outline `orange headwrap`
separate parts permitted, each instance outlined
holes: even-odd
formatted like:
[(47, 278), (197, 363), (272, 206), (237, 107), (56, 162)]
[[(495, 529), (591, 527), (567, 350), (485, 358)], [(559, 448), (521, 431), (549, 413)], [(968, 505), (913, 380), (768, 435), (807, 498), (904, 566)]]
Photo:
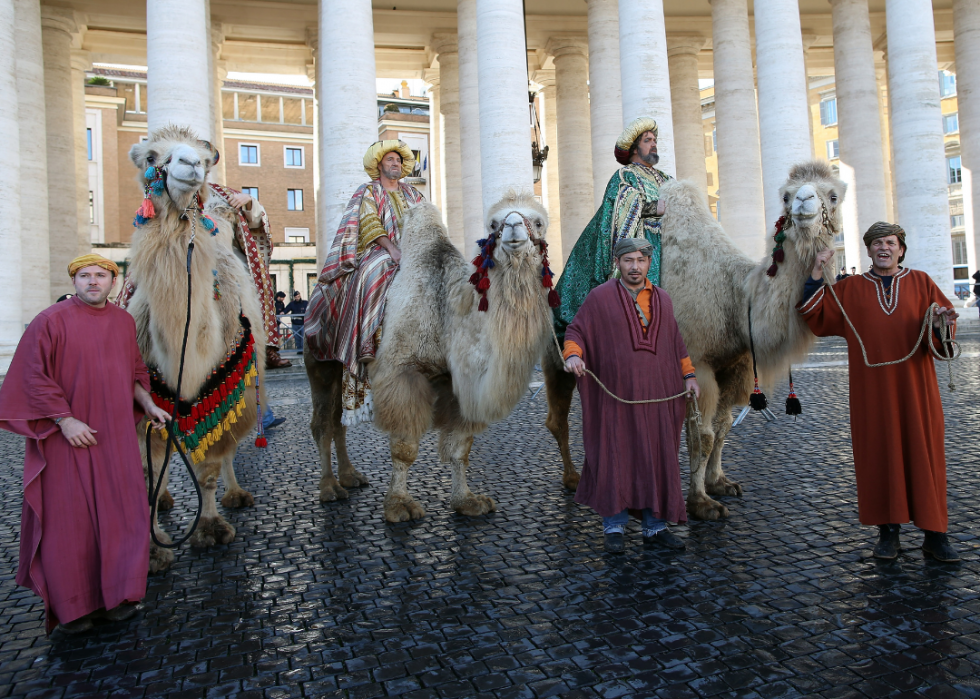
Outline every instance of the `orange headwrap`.
[(77, 272), (84, 267), (93, 266), (98, 266), (113, 273), (114, 276), (118, 276), (120, 271), (116, 263), (98, 254), (90, 253), (92, 254), (83, 255), (76, 258), (69, 263), (68, 268), (69, 275), (73, 279)]

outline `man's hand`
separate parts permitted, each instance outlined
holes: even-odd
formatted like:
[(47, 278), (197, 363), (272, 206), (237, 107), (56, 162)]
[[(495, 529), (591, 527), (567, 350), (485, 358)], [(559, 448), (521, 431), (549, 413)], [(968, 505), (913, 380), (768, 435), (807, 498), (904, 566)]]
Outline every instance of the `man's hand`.
[(171, 418), (170, 414), (165, 411), (157, 405), (151, 403), (151, 406), (145, 412), (150, 421), (151, 425), (156, 429), (162, 429), (166, 426), (166, 422)]
[(581, 357), (572, 354), (565, 362), (565, 371), (573, 374), (578, 377), (583, 377), (585, 374), (585, 364)]
[(94, 435), (97, 431), (91, 428), (81, 421), (71, 416), (62, 419), (58, 424), (62, 433), (72, 446), (78, 448), (86, 448), (90, 446), (96, 446), (97, 442)]
[(236, 208), (250, 208), (252, 202), (252, 198), (250, 195), (239, 192), (231, 195), (229, 198), (229, 202)]
[(665, 213), (665, 204), (664, 200), (658, 200), (656, 210), (656, 216), (663, 216)]
[(833, 256), (835, 252), (833, 249), (827, 249), (817, 253), (813, 268), (810, 275), (813, 280), (821, 280), (823, 277), (823, 270), (825, 265)]
[(942, 319), (945, 318), (947, 323), (951, 325), (960, 315), (952, 308), (944, 308), (942, 309), (938, 309), (935, 313), (935, 317), (933, 321), (933, 326), (938, 330), (942, 330)]
[(685, 387), (686, 391), (693, 392), (695, 399), (700, 399), (700, 390), (699, 385), (696, 378), (692, 377), (692, 378), (685, 379)]
[(399, 248), (395, 244), (390, 244), (387, 250), (393, 261), (396, 265), (399, 264), (402, 256)]

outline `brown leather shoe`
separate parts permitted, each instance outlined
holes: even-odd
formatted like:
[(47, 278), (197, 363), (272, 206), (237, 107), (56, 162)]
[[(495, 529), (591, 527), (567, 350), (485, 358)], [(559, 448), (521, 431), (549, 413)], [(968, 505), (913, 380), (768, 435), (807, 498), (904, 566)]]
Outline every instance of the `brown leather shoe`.
[(284, 359), (280, 356), (277, 348), (273, 346), (267, 346), (266, 355), (266, 368), (269, 369), (283, 368), (292, 366), (292, 362), (288, 360)]

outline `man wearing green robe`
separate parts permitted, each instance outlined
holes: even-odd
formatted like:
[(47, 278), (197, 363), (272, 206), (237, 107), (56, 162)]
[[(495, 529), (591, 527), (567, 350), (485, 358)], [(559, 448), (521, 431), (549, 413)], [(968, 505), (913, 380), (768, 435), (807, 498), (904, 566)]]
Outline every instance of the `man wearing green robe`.
[(601, 206), (576, 242), (567, 260), (556, 288), (560, 298), (560, 305), (554, 309), (555, 329), (560, 339), (590, 291), (613, 277), (616, 268), (612, 252), (618, 242), (626, 238), (645, 237), (653, 247), (651, 264), (647, 279), (659, 287), (661, 252), (660, 220), (664, 212), (659, 201), (659, 187), (671, 177), (654, 167), (659, 161), (656, 147), (658, 128), (653, 118), (641, 117), (627, 125), (616, 144), (614, 154), (623, 167), (614, 174), (607, 185)]

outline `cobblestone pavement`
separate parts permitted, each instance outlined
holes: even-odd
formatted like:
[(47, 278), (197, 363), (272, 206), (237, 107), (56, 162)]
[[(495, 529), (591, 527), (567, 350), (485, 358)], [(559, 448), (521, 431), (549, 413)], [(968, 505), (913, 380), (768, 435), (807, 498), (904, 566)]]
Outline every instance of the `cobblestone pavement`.
[[(633, 522), (625, 556), (604, 556), (598, 519), (561, 488), (559, 452), (544, 425), (544, 396), (525, 398), (511, 417), (475, 440), (470, 486), (497, 499), (499, 512), (470, 520), (448, 511), (449, 472), (439, 465), (430, 434), (411, 474), (411, 488), (429, 513), (418, 522), (388, 526), (381, 516), (389, 465), (385, 439), (370, 427), (358, 427), (349, 438), (353, 460), (372, 482), (346, 501), (324, 505), (317, 502), (318, 458), (309, 433), (310, 393), (302, 374), (276, 375), (268, 384), (276, 412), (289, 419), (263, 451), (244, 445), (238, 463), (239, 481), (255, 495), (255, 508), (224, 513), (239, 531), (233, 544), (207, 551), (181, 549), (170, 572), (151, 578), (140, 616), (129, 622), (103, 625), (84, 637), (44, 636), (40, 600), (14, 585), (19, 526), (22, 441), (0, 434), (0, 483), (7, 496), (0, 504), (0, 696), (32, 697), (135, 696), (200, 697), (508, 697), (883, 696), (980, 697), (980, 589), (977, 504), (978, 340), (974, 330), (957, 369), (958, 390), (951, 394), (940, 380), (946, 412), (951, 533), (964, 561), (951, 567), (922, 559), (919, 533), (907, 526), (899, 561), (878, 564), (869, 556), (875, 530), (858, 525), (847, 419), (846, 375), (840, 341), (822, 341), (794, 378), (806, 412), (797, 423), (784, 416), (769, 425), (753, 414), (734, 433), (725, 452), (726, 472), (745, 486), (744, 499), (726, 498), (730, 519), (677, 528), (689, 545), (683, 554), (644, 550)], [(191, 502), (186, 480), (177, 476), (178, 508)], [(177, 512), (164, 518), (169, 531), (176, 531), (184, 515)], [(576, 413), (574, 453), (581, 460), (581, 437)], [(785, 398), (784, 386), (770, 397), (778, 406)]]

